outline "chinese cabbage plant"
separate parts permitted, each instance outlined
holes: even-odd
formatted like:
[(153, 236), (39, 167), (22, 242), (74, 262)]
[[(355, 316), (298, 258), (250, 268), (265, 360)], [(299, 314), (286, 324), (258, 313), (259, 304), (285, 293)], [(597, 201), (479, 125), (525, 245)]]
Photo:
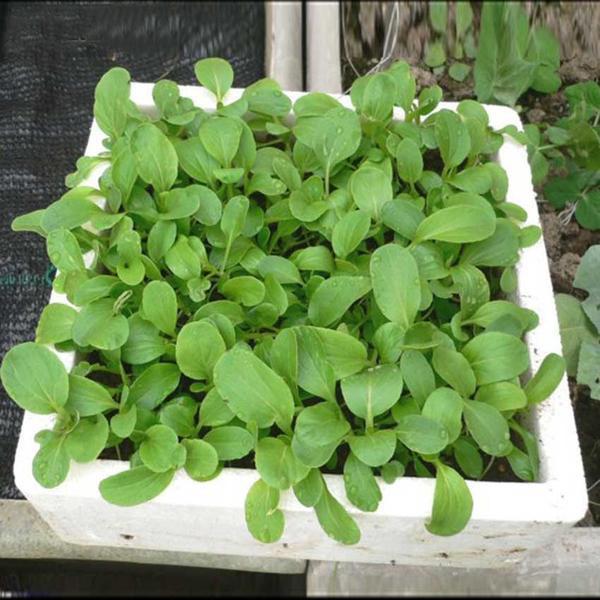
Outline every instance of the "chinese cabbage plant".
[[(195, 69), (200, 83), (215, 95), (214, 111), (199, 109), (172, 81), (161, 80), (152, 88), (156, 114), (151, 117), (130, 101), (130, 75), (117, 67), (103, 75), (95, 91), (94, 116), (105, 137), (102, 154), (82, 157), (66, 181), (68, 192), (48, 207), (15, 219), (13, 229), (41, 234), (58, 274), (53, 285), (70, 303), (51, 303), (43, 310), (34, 341), (15, 346), (5, 355), (0, 376), (9, 396), (26, 411), (56, 415), (55, 426), (36, 435), (40, 448), (33, 462), (34, 478), (45, 487), (58, 486), (68, 474), (70, 461), (90, 462), (108, 448), (128, 453), (129, 469), (101, 481), (100, 493), (109, 502), (126, 507), (148, 501), (164, 491), (180, 468), (199, 483), (217, 477), (223, 466), (256, 466), (257, 480), (248, 493), (245, 506), (248, 529), (260, 542), (276, 542), (284, 531), (284, 514), (278, 507), (281, 493), (291, 489), (301, 504), (313, 508), (324, 531), (340, 543), (355, 544), (361, 536), (354, 519), (328, 489), (323, 472), (342, 472), (349, 503), (364, 511), (376, 511), (385, 486), (407, 473), (436, 478), (429, 532), (452, 535), (466, 527), (472, 511), (472, 498), (463, 477), (480, 480), (494, 457), (505, 457), (517, 477), (533, 482), (539, 473), (535, 439), (518, 420), (518, 414), (548, 397), (563, 376), (563, 359), (551, 354), (525, 387), (519, 381), (530, 365), (522, 335), (537, 325), (537, 315), (503, 297), (516, 288), (515, 266), (520, 249), (538, 241), (540, 229), (522, 226), (526, 212), (506, 199), (507, 175), (492, 159), (504, 138), (490, 128), (485, 108), (470, 99), (459, 103), (457, 112), (438, 108), (442, 90), (435, 85), (416, 94), (415, 80), (405, 62), (356, 81), (352, 88), (353, 111), (328, 94), (308, 93), (293, 103), (273, 79), (258, 80), (229, 102), (234, 73), (227, 62), (216, 58), (199, 61)], [(58, 356), (75, 350), (79, 360), (68, 374)], [(106, 167), (96, 185), (85, 178), (100, 164)], [(392, 119), (395, 106), (404, 110), (405, 120)]]

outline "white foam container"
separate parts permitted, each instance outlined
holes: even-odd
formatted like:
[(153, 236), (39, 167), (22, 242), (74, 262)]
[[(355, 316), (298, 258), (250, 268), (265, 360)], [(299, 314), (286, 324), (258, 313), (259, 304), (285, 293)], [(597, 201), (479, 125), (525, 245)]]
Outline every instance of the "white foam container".
[[(280, 496), (287, 527), (280, 541), (269, 545), (258, 542), (247, 531), (244, 515), (245, 493), (258, 478), (255, 470), (227, 468), (214, 480), (202, 483), (193, 481), (180, 469), (167, 490), (154, 500), (135, 507), (123, 508), (107, 504), (98, 493), (99, 481), (128, 468), (126, 461), (98, 460), (88, 464), (72, 463), (68, 479), (56, 489), (44, 489), (33, 479), (31, 462), (39, 446), (33, 440), (37, 431), (53, 426), (53, 417), (25, 413), (14, 464), (15, 483), (48, 524), (65, 541), (82, 544), (235, 555), (398, 564), (497, 567), (519, 561), (526, 551), (540, 547), (580, 520), (586, 512), (587, 496), (581, 457), (566, 377), (549, 399), (534, 409), (529, 419), (540, 446), (540, 481), (535, 483), (468, 481), (474, 503), (472, 518), (465, 530), (454, 537), (438, 537), (428, 533), (423, 525), (431, 511), (435, 480), (405, 477), (390, 485), (380, 482), (383, 498), (376, 513), (362, 513), (346, 500), (342, 475), (325, 475), (330, 490), (355, 518), (363, 534), (358, 544), (346, 547), (328, 538), (320, 528), (313, 510), (300, 505), (290, 490)], [(539, 326), (525, 337), (534, 373), (546, 353), (561, 352), (559, 329), (543, 238), (533, 246), (522, 250), (517, 268), (518, 284), (516, 300), (521, 306), (535, 310), (540, 318)], [(507, 200), (522, 206), (528, 212), (528, 224), (539, 225), (539, 216), (525, 148), (506, 137), (498, 155), (498, 163), (507, 171), (509, 183)], [(498, 129), (511, 124), (523, 128), (516, 112), (506, 107), (486, 106), (492, 127)], [(143, 111), (153, 111), (152, 84), (132, 83), (132, 99)], [(199, 87), (181, 86), (182, 95), (192, 98), (196, 105), (211, 111), (216, 104), (211, 93)], [(85, 155), (95, 155), (102, 151), (104, 135), (93, 121)], [(59, 353), (68, 370), (73, 366), (75, 354)], [(95, 185), (103, 167), (99, 167), (82, 185)], [(242, 89), (231, 89), (225, 103), (241, 97)], [(52, 291), (50, 302), (67, 302), (65, 297)], [(337, 96), (343, 104), (351, 108), (349, 96)], [(438, 108), (456, 109), (456, 103), (442, 103)], [(287, 92), (294, 101), (302, 92)]]

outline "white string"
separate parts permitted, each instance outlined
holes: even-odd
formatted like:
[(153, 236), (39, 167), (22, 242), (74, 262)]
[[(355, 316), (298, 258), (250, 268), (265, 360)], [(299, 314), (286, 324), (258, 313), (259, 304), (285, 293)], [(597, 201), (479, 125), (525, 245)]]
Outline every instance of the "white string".
[[(389, 21), (386, 30), (381, 59), (363, 75), (366, 76), (380, 70), (389, 60), (392, 56), (397, 42), (400, 25), (400, 3), (395, 1)], [(342, 20), (342, 28), (344, 40), (344, 50), (346, 59), (357, 76), (361, 78), (361, 75), (355, 66), (349, 54), (347, 43), (346, 26), (345, 17)], [(351, 89), (349, 88), (337, 96), (338, 98), (347, 93)], [(341, 3), (343, 8), (345, 3)], [(391, 41), (393, 31), (393, 41)]]

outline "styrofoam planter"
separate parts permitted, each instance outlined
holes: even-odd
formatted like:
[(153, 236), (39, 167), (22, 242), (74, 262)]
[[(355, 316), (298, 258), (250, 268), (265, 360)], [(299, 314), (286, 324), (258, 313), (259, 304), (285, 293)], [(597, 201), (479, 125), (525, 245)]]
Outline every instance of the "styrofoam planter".
[[(180, 469), (167, 490), (151, 502), (127, 509), (105, 503), (98, 490), (99, 481), (128, 468), (127, 462), (100, 460), (87, 464), (72, 463), (68, 479), (56, 489), (44, 489), (33, 479), (31, 462), (39, 446), (34, 441), (35, 432), (53, 426), (53, 417), (25, 413), (14, 465), (16, 485), (61, 538), (73, 543), (254, 556), (402, 564), (472, 566), (501, 566), (521, 559), (525, 551), (542, 545), (582, 518), (586, 510), (587, 496), (577, 434), (565, 378), (552, 396), (534, 410), (530, 417), (540, 447), (540, 481), (536, 483), (469, 481), (474, 503), (472, 520), (461, 534), (448, 538), (431, 536), (423, 525), (430, 514), (435, 480), (405, 477), (390, 485), (381, 482), (382, 500), (376, 513), (362, 513), (346, 500), (342, 476), (325, 475), (330, 490), (354, 516), (362, 532), (360, 543), (345, 547), (333, 541), (321, 530), (313, 510), (302, 506), (290, 491), (281, 494), (281, 504), (287, 524), (281, 541), (267, 546), (253, 539), (245, 527), (244, 504), (247, 491), (258, 478), (255, 470), (228, 468), (212, 481), (201, 483), (192, 480)], [(544, 243), (542, 239), (533, 246), (523, 250), (517, 267), (518, 281), (517, 303), (538, 312), (540, 325), (525, 337), (534, 372), (547, 352), (561, 352), (560, 337)], [(525, 148), (506, 138), (497, 159), (507, 172), (509, 183), (507, 200), (522, 206), (528, 213), (528, 224), (539, 225), (539, 217)], [(510, 124), (522, 127), (516, 111), (505, 107), (486, 106), (491, 125), (497, 129)], [(144, 111), (153, 111), (152, 84), (133, 83), (132, 99)], [(216, 105), (211, 93), (199, 87), (181, 86), (181, 94), (192, 98), (197, 106), (210, 110)], [(103, 134), (94, 120), (85, 154), (95, 155), (102, 151)], [(58, 353), (68, 370), (73, 368), (74, 354)], [(81, 185), (96, 185), (101, 166)], [(230, 89), (226, 103), (241, 97), (242, 89)], [(66, 298), (53, 291), (50, 302), (66, 302)], [(455, 109), (456, 103), (441, 103), (439, 108)], [(351, 109), (350, 99), (346, 96), (337, 98)], [(303, 93), (287, 92), (293, 101)]]

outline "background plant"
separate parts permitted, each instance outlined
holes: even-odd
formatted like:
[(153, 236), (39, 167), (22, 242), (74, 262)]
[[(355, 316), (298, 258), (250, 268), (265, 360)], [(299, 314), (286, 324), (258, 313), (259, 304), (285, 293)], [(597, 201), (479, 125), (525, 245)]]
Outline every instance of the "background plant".
[(557, 294), (555, 298), (560, 322), (562, 342), (567, 372), (570, 376), (576, 378), (577, 383), (588, 386), (590, 390), (590, 397), (600, 401), (600, 280), (598, 276), (600, 272), (600, 245), (595, 245), (588, 249), (582, 259), (575, 276), (573, 286), (587, 292), (587, 298), (582, 302), (570, 294)]
[(591, 230), (600, 230), (600, 86), (594, 80), (569, 86), (564, 91), (569, 107), (569, 114), (552, 124), (543, 124), (539, 126), (532, 124), (525, 126), (526, 138), (534, 182), (543, 185), (544, 196), (553, 207), (559, 210), (566, 210), (567, 219), (574, 215), (580, 225)]
[(472, 29), (473, 12), (469, 1), (459, 1), (449, 4), (454, 10), (454, 29), (453, 42), (450, 41), (448, 33), (449, 22), (448, 15), (449, 2), (435, 1), (428, 4), (431, 25), (436, 34), (435, 38), (428, 43), (424, 60), (426, 65), (432, 68), (436, 74), (442, 73), (445, 69), (447, 54), (451, 54), (456, 61), (449, 66), (449, 76), (458, 81), (462, 81), (470, 74), (471, 67), (461, 61), (464, 57), (475, 58), (475, 46)]
[(540, 93), (554, 93), (560, 88), (561, 81), (557, 72), (560, 65), (560, 45), (547, 27), (530, 25), (528, 17), (519, 2), (483, 2), (477, 52), (474, 70), (475, 92), (480, 102), (494, 102), (514, 106), (520, 96), (530, 88)]
[[(281, 538), (285, 518), (278, 507), (281, 492), (291, 488), (301, 504), (313, 507), (324, 532), (342, 543), (357, 543), (361, 534), (353, 518), (329, 492), (322, 471), (342, 470), (348, 501), (363, 511), (375, 511), (382, 496), (380, 481), (390, 483), (407, 473), (437, 478), (429, 532), (446, 536), (462, 530), (471, 516), (472, 498), (463, 477), (482, 478), (496, 458), (505, 458), (517, 477), (533, 482), (539, 469), (535, 439), (519, 422), (518, 414), (547, 398), (563, 376), (563, 359), (548, 355), (537, 374), (523, 387), (519, 378), (530, 366), (522, 335), (537, 325), (537, 315), (503, 298), (516, 290), (515, 266), (520, 249), (539, 240), (538, 227), (522, 227), (526, 211), (506, 199), (507, 175), (492, 159), (504, 139), (489, 127), (487, 112), (476, 101), (461, 101), (456, 112), (436, 109), (442, 95), (438, 85), (419, 92), (406, 62), (356, 81), (350, 94), (356, 113), (326, 94), (310, 93), (292, 103), (275, 81), (265, 78), (248, 87), (237, 101), (227, 102), (234, 71), (223, 59), (207, 59), (195, 64), (197, 78), (215, 97), (215, 112), (199, 109), (168, 79), (153, 87), (157, 116), (146, 115), (129, 99), (130, 77), (123, 68), (110, 69), (96, 87), (94, 115), (106, 137), (102, 155), (81, 158), (65, 181), (70, 191), (47, 208), (16, 218), (13, 229), (41, 234), (58, 274), (53, 285), (71, 304), (51, 303), (42, 312), (35, 340), (9, 350), (0, 372), (6, 391), (24, 410), (57, 416), (53, 429), (38, 432), (33, 474), (41, 485), (54, 488), (66, 478), (71, 460), (89, 463), (110, 447), (118, 454), (131, 447), (128, 469), (101, 482), (99, 491), (107, 501), (127, 507), (149, 500), (166, 488), (180, 468), (198, 482), (216, 477), (226, 465), (254, 465), (260, 477), (246, 498), (246, 520), (251, 534), (265, 543)], [(82, 357), (69, 374), (50, 345)], [(92, 168), (106, 165), (97, 187), (84, 184)], [(405, 122), (393, 120), (394, 107), (404, 109)]]

